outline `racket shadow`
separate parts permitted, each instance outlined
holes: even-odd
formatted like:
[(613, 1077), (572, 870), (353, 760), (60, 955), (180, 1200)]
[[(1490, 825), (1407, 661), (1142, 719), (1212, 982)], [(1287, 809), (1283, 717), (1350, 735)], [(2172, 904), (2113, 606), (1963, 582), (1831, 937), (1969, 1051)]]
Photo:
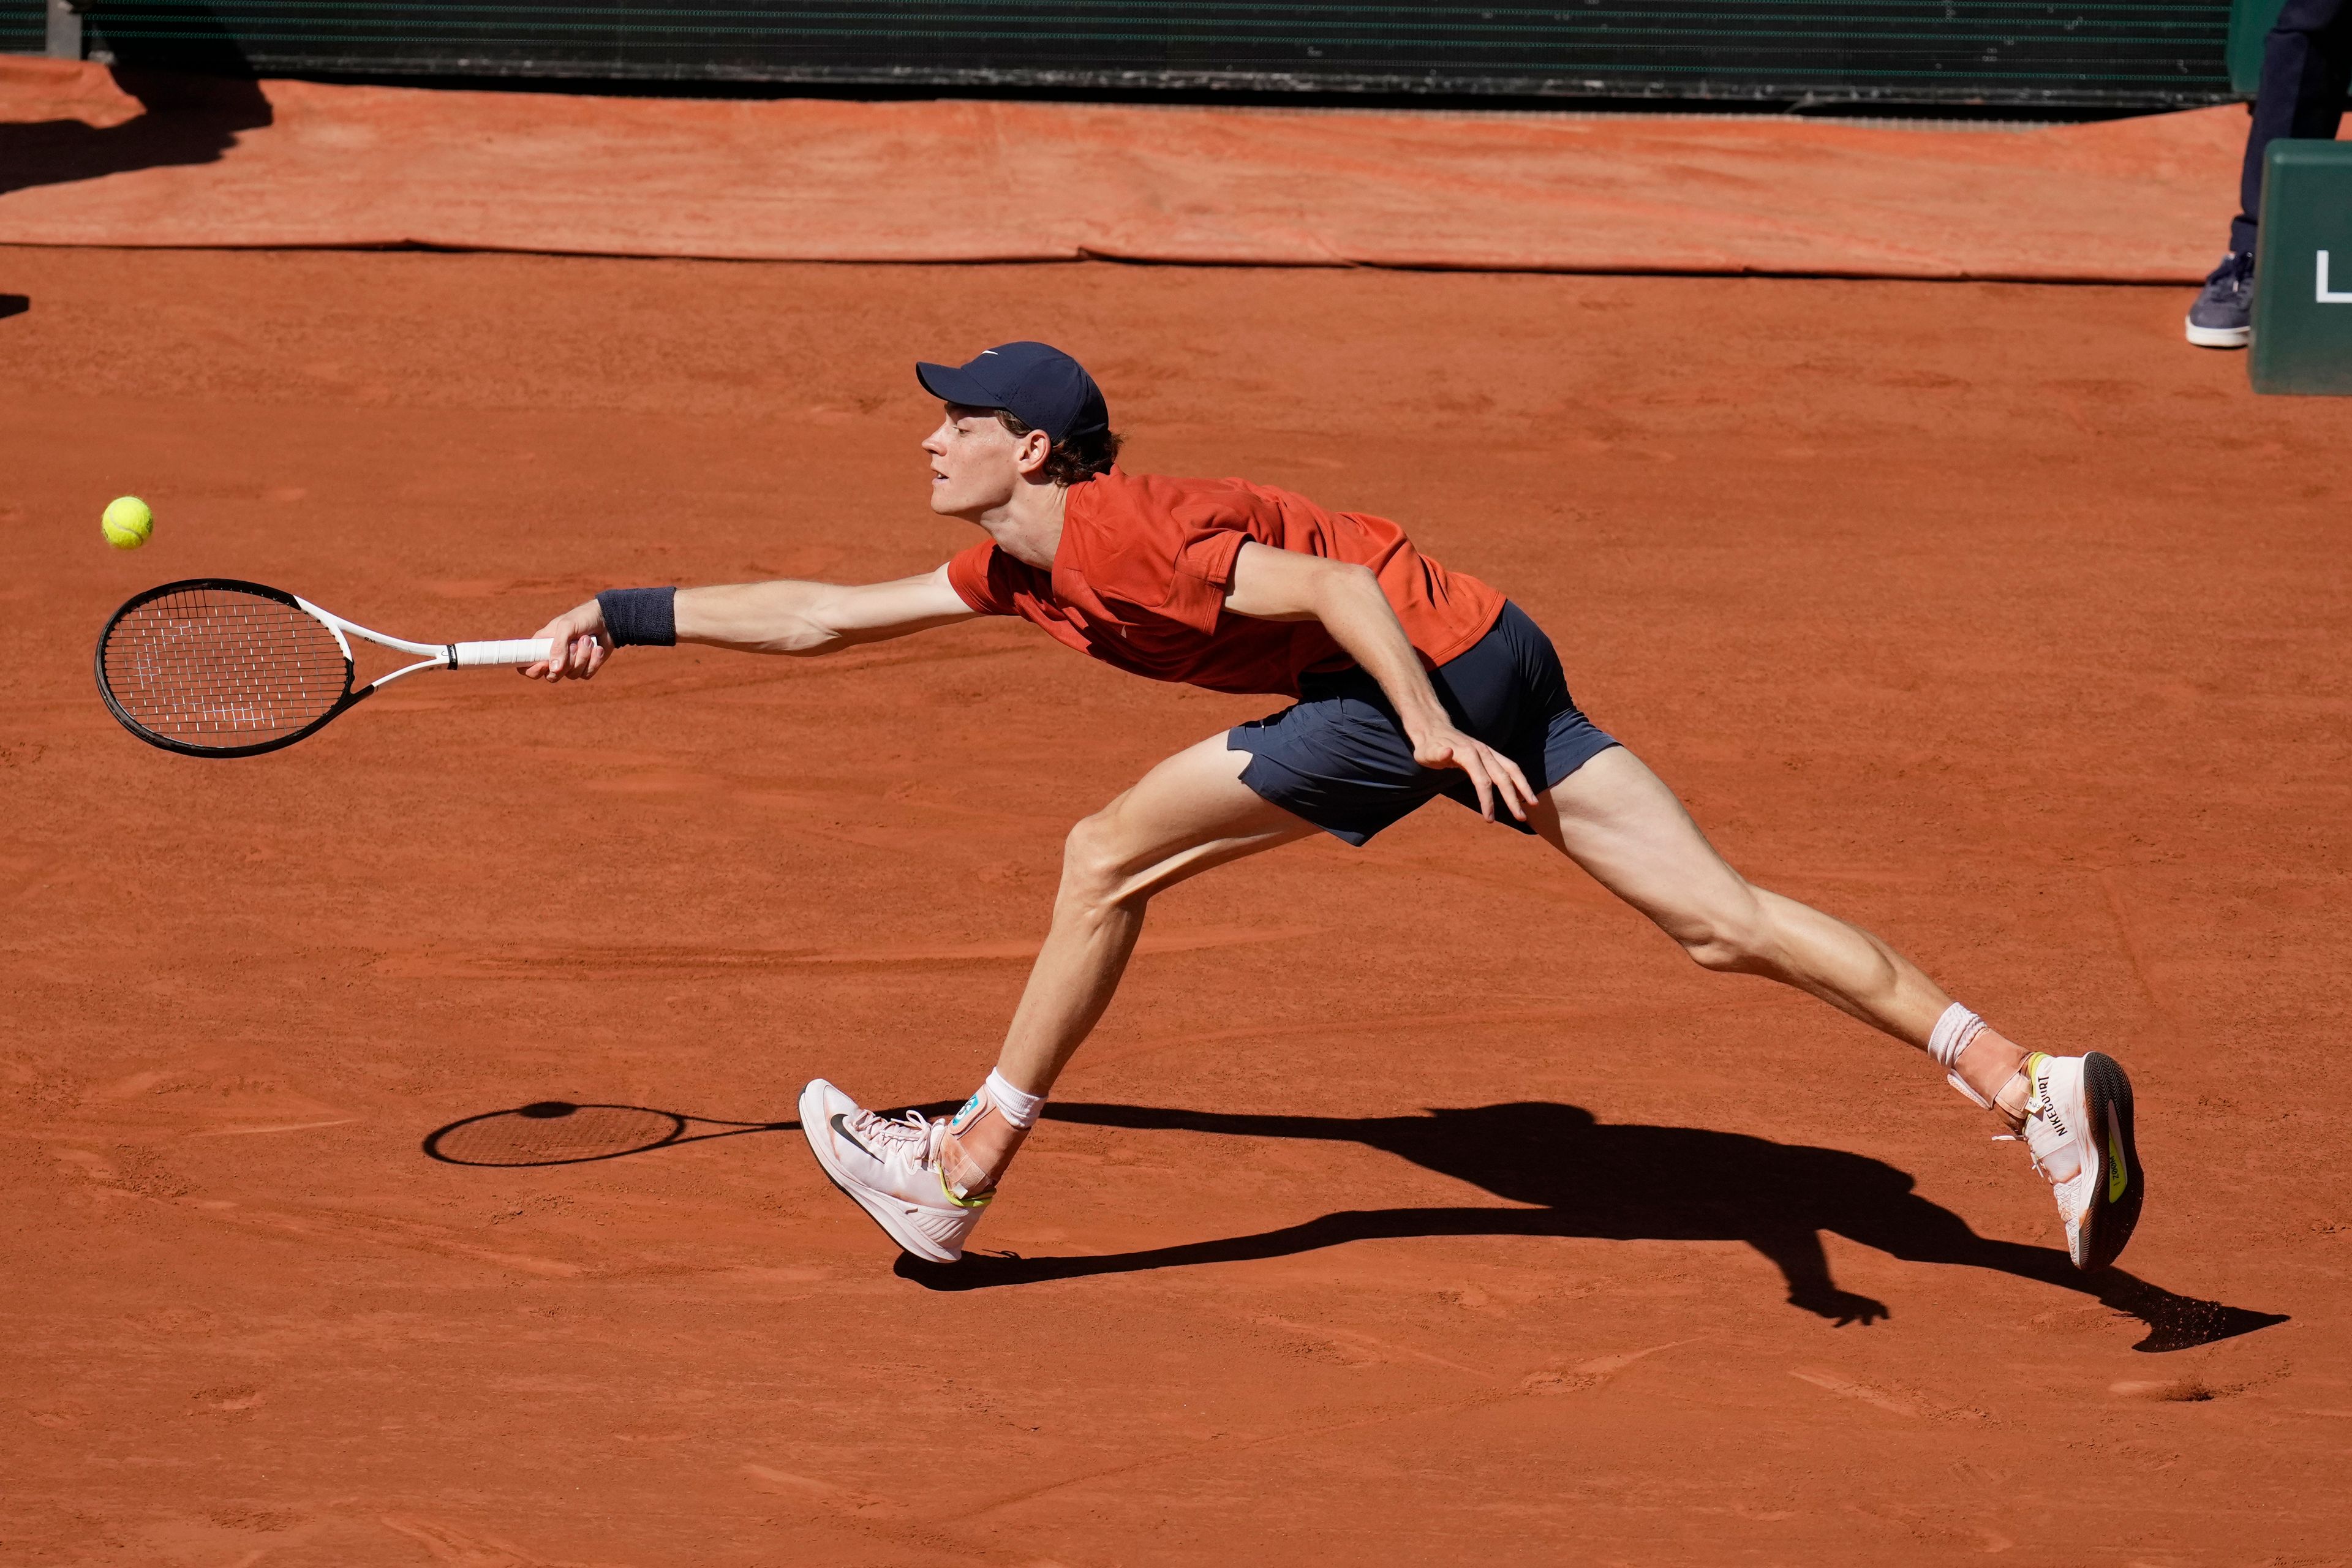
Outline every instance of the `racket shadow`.
[[(736, 1121), (643, 1106), (548, 1100), (470, 1115), (432, 1131), (420, 1141), (421, 1152), (438, 1163), (479, 1168), (521, 1168), (556, 1166), (613, 1160), (699, 1142), (753, 1134), (800, 1131), (799, 1120)], [(948, 1115), (962, 1101), (948, 1100), (906, 1108), (930, 1117)]]
[(759, 1133), (799, 1131), (799, 1121), (749, 1121), (710, 1118), (641, 1106), (549, 1100), (475, 1114), (436, 1129), (421, 1140), (421, 1152), (439, 1163), (481, 1168), (543, 1167), (607, 1161), (688, 1144)]

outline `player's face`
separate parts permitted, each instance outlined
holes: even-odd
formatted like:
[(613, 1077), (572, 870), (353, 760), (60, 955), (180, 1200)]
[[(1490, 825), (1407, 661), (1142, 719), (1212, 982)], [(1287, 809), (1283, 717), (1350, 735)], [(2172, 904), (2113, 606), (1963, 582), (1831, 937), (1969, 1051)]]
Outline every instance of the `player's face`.
[(931, 479), (930, 506), (937, 514), (972, 517), (1009, 503), (1021, 484), (1020, 443), (990, 411), (947, 404), (941, 423), (921, 445), (930, 460)]

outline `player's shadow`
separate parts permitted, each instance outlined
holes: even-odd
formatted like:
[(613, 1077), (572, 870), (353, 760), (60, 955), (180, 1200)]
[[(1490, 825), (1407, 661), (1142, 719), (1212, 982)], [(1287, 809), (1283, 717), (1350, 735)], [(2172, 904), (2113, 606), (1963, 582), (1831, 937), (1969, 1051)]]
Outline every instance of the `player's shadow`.
[(166, 0), (166, 4), (141, 8), (137, 32), (110, 32), (104, 7), (90, 10), (86, 20), (89, 46), (113, 54), (110, 70), (117, 86), (142, 104), (142, 113), (116, 126), (97, 127), (74, 119), (0, 124), (0, 195), (34, 186), (79, 182), (137, 169), (218, 162), (242, 132), (271, 124), (274, 114), (241, 49), (207, 5), (186, 0)]
[(0, 293), (0, 320), (29, 310), (31, 301), (27, 296), (13, 293)]
[(1391, 1117), (1349, 1118), (1233, 1114), (1113, 1104), (1060, 1103), (1045, 1111), (1053, 1120), (1097, 1126), (1363, 1143), (1480, 1187), (1523, 1208), (1461, 1206), (1348, 1210), (1264, 1233), (1100, 1256), (1030, 1258), (970, 1253), (960, 1265), (935, 1266), (901, 1257), (898, 1272), (934, 1289), (966, 1289), (1287, 1256), (1360, 1240), (1446, 1236), (1506, 1236), (1744, 1242), (1772, 1261), (1785, 1278), (1790, 1303), (1843, 1326), (1888, 1316), (1886, 1305), (1835, 1285), (1820, 1237), (1828, 1230), (1906, 1261), (1987, 1268), (2080, 1293), (2139, 1320), (2149, 1331), (2135, 1349), (2161, 1352), (2211, 1342), (2284, 1321), (2284, 1317), (2181, 1296), (2113, 1268), (2085, 1275), (2061, 1250), (1979, 1237), (1958, 1215), (1916, 1194), (1914, 1177), (1888, 1164), (1851, 1152), (1694, 1128), (1602, 1123), (1584, 1109), (1549, 1102), (1520, 1102)]

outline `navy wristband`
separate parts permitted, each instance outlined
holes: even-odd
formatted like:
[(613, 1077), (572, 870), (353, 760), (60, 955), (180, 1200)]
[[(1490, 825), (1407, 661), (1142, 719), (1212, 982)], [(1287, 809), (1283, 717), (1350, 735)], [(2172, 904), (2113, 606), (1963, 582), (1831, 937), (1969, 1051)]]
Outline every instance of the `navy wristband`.
[(608, 632), (615, 647), (630, 646), (676, 646), (675, 587), (606, 590), (596, 596)]

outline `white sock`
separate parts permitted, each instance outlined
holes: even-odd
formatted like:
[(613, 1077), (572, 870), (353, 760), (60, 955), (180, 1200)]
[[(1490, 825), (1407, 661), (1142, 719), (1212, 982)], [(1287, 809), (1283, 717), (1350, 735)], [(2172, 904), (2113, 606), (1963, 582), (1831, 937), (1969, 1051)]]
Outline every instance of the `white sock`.
[(1947, 1069), (1948, 1083), (1981, 1109), (1998, 1111), (1998, 1108), (1967, 1082), (1958, 1070), (1958, 1060), (1969, 1044), (1987, 1027), (1981, 1018), (1958, 1002), (1951, 1003), (1934, 1025), (1927, 1047), (1932, 1059)]
[(993, 1068), (984, 1084), (990, 1099), (1008, 1125), (1017, 1130), (1025, 1130), (1033, 1126), (1047, 1096), (1041, 1094), (1031, 1094), (1014, 1088)]
[(1960, 1056), (1967, 1047), (1986, 1026), (1979, 1016), (1957, 1001), (1949, 1005), (1933, 1026), (1927, 1048), (1932, 1058), (1949, 1071), (1956, 1071)]

